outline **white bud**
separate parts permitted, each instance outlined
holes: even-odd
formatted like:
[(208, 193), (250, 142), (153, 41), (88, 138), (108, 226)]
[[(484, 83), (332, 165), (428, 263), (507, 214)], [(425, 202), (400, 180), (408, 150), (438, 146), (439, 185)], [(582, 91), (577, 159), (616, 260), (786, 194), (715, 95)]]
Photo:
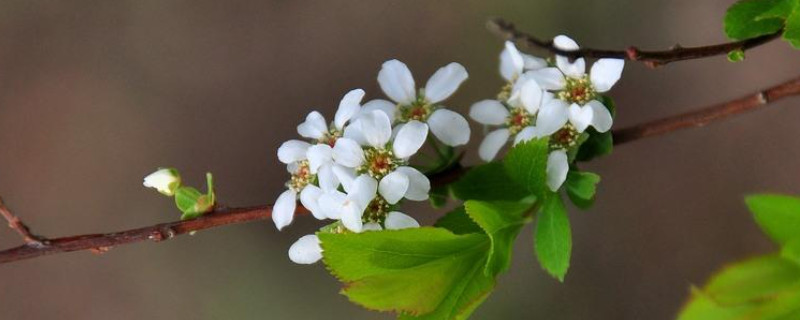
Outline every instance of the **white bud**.
[(181, 179), (177, 170), (170, 168), (162, 168), (146, 176), (144, 179), (143, 185), (146, 187), (153, 188), (164, 195), (173, 196), (176, 189), (181, 185)]

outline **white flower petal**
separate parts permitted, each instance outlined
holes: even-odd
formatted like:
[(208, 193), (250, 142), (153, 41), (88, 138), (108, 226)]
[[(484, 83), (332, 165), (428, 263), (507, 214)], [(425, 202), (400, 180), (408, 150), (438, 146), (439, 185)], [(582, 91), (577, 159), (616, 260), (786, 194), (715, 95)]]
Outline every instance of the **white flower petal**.
[(347, 195), (339, 191), (333, 190), (325, 193), (321, 195), (318, 201), (319, 207), (322, 212), (327, 218), (337, 220), (341, 219), (342, 208), (347, 200)]
[(367, 205), (376, 197), (378, 186), (378, 181), (366, 174), (362, 174), (355, 179), (352, 184), (351, 190), (348, 194), (348, 198), (356, 202), (362, 209), (367, 207)]
[(418, 222), (414, 218), (400, 212), (394, 211), (388, 213), (385, 219), (384, 224), (387, 230), (396, 230), (408, 228), (416, 228), (420, 226)]
[(324, 136), (328, 129), (327, 124), (323, 116), (317, 111), (313, 111), (307, 115), (306, 119), (304, 122), (297, 126), (297, 132), (302, 136), (306, 138), (315, 139), (319, 139)]
[(342, 137), (337, 140), (332, 150), (332, 157), (336, 163), (346, 167), (355, 168), (361, 165), (365, 160), (363, 149), (357, 142), (351, 139)]
[(451, 96), (468, 77), (468, 74), (466, 70), (460, 63), (453, 62), (437, 70), (429, 79), (425, 87), (425, 97), (429, 103), (438, 103)]
[(569, 121), (575, 128), (578, 132), (582, 132), (592, 123), (593, 119), (593, 111), (591, 107), (587, 106), (580, 106), (574, 103), (568, 107), (568, 115)]
[(449, 146), (458, 146), (466, 144), (469, 140), (470, 134), (470, 130), (469, 125), (464, 117), (457, 113), (446, 109), (438, 109), (428, 118), (427, 122), (431, 131), (440, 141)]
[[(579, 77), (585, 74), (585, 60), (581, 58), (576, 59), (571, 63), (567, 57), (556, 55), (556, 66), (565, 74), (572, 77)], [(577, 43), (568, 37), (563, 35), (559, 35), (553, 39), (554, 46), (562, 50), (573, 51), (579, 49)]]
[(487, 162), (492, 161), (495, 157), (501, 148), (505, 145), (508, 140), (510, 136), (509, 130), (504, 128), (493, 131), (486, 135), (479, 148), (479, 155), (481, 159)]
[(537, 127), (533, 126), (528, 126), (516, 134), (514, 141), (514, 146), (521, 142), (527, 141), (536, 138), (540, 138), (544, 136)]
[(558, 68), (549, 67), (528, 72), (532, 78), (533, 77), (542, 88), (548, 90), (562, 90), (565, 86), (566, 82), (565, 78), (563, 74)]
[(471, 106), (469, 116), (474, 120), (482, 124), (489, 125), (501, 125), (505, 123), (510, 114), (506, 107), (500, 102), (496, 100), (487, 99), (477, 102)]
[(358, 121), (359, 121), (362, 133), (365, 139), (370, 146), (378, 148), (383, 148), (391, 138), (392, 132), (391, 124), (388, 117), (384, 112), (376, 110), (362, 116)]
[(277, 229), (280, 230), (292, 222), (296, 207), (297, 195), (295, 191), (291, 190), (287, 190), (280, 194), (273, 207), (272, 217)]
[(361, 109), (361, 114), (368, 113), (377, 110), (382, 111), (387, 114), (391, 122), (395, 122), (397, 106), (393, 103), (389, 101), (381, 99), (374, 99), (364, 104)]
[(362, 228), (362, 231), (379, 231), (383, 230), (383, 229), (380, 224), (373, 222), (368, 222), (370, 223), (365, 223)]
[(325, 144), (318, 144), (312, 146), (308, 148), (306, 155), (309, 162), (309, 168), (312, 174), (316, 174), (320, 166), (330, 163), (332, 160), (332, 156), (333, 150), (329, 145)]
[(174, 195), (174, 191), (181, 184), (181, 179), (176, 169), (162, 168), (146, 176), (143, 181), (143, 186), (156, 189), (159, 192), (165, 195), (170, 196)]
[(342, 208), (341, 217), (342, 224), (348, 229), (354, 232), (361, 232), (363, 229), (363, 225), (362, 216), (365, 209), (352, 200), (348, 200)]
[(509, 81), (512, 81), (522, 73), (524, 65), (524, 61), (523, 57), (513, 43), (509, 41), (506, 41), (504, 50), (500, 53), (500, 72), (503, 78)]
[(335, 127), (340, 130), (343, 128), (347, 121), (354, 117), (358, 113), (361, 108), (360, 103), (366, 93), (361, 89), (355, 89), (348, 92), (342, 99), (339, 104), (334, 120)]
[(355, 141), (360, 145), (367, 145), (367, 141), (362, 132), (360, 123), (360, 119), (355, 119), (348, 125), (344, 128), (343, 137), (346, 138), (351, 139)]
[(307, 151), (311, 145), (307, 142), (298, 140), (290, 140), (283, 143), (278, 149), (278, 157), (281, 162), (287, 164), (294, 162), (305, 160), (307, 157), (306, 155)]
[(313, 235), (306, 235), (297, 240), (294, 244), (292, 244), (289, 250), (289, 257), (292, 262), (299, 264), (312, 264), (318, 261), (322, 258), (322, 249), (320, 245), (320, 242), (317, 236), (312, 234)]
[(522, 54), (522, 55), (524, 62), (524, 69), (529, 70), (534, 70), (544, 68), (548, 66), (547, 61), (544, 59), (530, 55), (526, 54)]
[(351, 192), (352, 182), (356, 179), (355, 169), (336, 164), (332, 168), (334, 173), (346, 192)]
[(412, 102), (416, 99), (415, 88), (415, 83), (412, 74), (405, 64), (397, 60), (390, 60), (383, 63), (382, 67), (378, 75), (378, 83), (385, 94), (391, 99), (400, 104), (408, 104)]
[(545, 105), (544, 105), (538, 113), (535, 126), (538, 128), (540, 134), (547, 135), (553, 134), (560, 129), (567, 123), (568, 119), (567, 111), (568, 107), (567, 103), (561, 100), (556, 99)]
[(579, 47), (577, 43), (572, 39), (567, 36), (563, 35), (557, 35), (553, 40), (553, 45), (557, 48), (564, 50), (575, 50), (579, 49)]
[(399, 200), (403, 198), (407, 191), (409, 186), (409, 178), (403, 173), (396, 171), (394, 171), (383, 177), (379, 182), (378, 191), (383, 198), (390, 204), (396, 204)]
[(334, 166), (331, 164), (327, 164), (322, 166), (321, 166), (317, 176), (320, 188), (325, 191), (336, 190), (339, 185), (339, 181), (332, 168)]
[(606, 92), (620, 79), (624, 66), (624, 60), (620, 59), (599, 59), (592, 66), (590, 74), (590, 79), (595, 91), (600, 92), (598, 93)]
[(547, 180), (548, 187), (554, 192), (557, 191), (566, 179), (569, 169), (568, 158), (565, 150), (554, 150), (548, 156), (548, 160), (546, 168)]
[(609, 110), (600, 102), (596, 100), (593, 100), (586, 104), (590, 107), (593, 113), (593, 118), (591, 124), (598, 132), (605, 132), (609, 130), (612, 126), (613, 122), (613, 118)]
[(403, 125), (403, 126), (398, 132), (393, 143), (393, 151), (395, 156), (401, 159), (407, 158), (415, 154), (422, 146), (427, 139), (428, 131), (428, 125), (424, 123), (414, 120), (412, 120)]
[(423, 201), (428, 199), (431, 187), (429, 179), (421, 172), (414, 168), (405, 166), (402, 166), (395, 169), (396, 171), (404, 174), (408, 177), (409, 181), (408, 189), (405, 194), (406, 199), (414, 201)]
[(527, 111), (532, 114), (536, 113), (540, 107), (542, 101), (543, 91), (535, 80), (532, 79), (525, 82), (522, 86), (520, 90), (520, 95), (519, 97), (522, 104)]
[(300, 199), (301, 203), (305, 208), (309, 210), (316, 219), (321, 220), (327, 218), (326, 214), (322, 210), (319, 205), (319, 198), (324, 194), (322, 190), (318, 187), (313, 185), (308, 185), (304, 187), (300, 194)]

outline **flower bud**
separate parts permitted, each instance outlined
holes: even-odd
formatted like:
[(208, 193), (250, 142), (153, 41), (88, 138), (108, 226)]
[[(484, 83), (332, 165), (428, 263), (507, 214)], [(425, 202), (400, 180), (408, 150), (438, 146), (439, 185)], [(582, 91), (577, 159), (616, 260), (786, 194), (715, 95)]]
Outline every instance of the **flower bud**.
[(172, 168), (162, 168), (145, 177), (143, 184), (145, 187), (154, 188), (159, 192), (167, 196), (172, 196), (175, 194), (175, 190), (181, 185), (181, 179), (178, 171)]

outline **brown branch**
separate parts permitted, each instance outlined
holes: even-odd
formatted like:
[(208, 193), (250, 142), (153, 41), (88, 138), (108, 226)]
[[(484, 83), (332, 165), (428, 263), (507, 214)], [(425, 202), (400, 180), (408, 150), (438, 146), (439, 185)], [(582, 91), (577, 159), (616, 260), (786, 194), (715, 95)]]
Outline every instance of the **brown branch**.
[(41, 245), (41, 237), (34, 235), (27, 226), (6, 207), (1, 197), (0, 200), (0, 215), (8, 222), (8, 226), (16, 231), (23, 239), (26, 243), (30, 245), (35, 246)]
[[(267, 205), (258, 207), (225, 209), (213, 212), (192, 220), (171, 222), (113, 233), (81, 235), (52, 239), (42, 238), (31, 234), (26, 226), (6, 209), (0, 210), (13, 228), (26, 239), (26, 244), (0, 252), (0, 264), (34, 258), (59, 253), (88, 250), (101, 253), (120, 245), (151, 240), (156, 242), (170, 239), (175, 236), (192, 232), (236, 223), (240, 223), (270, 219), (272, 206)], [(704, 108), (697, 111), (670, 117), (618, 130), (613, 131), (615, 144), (621, 144), (652, 136), (663, 134), (686, 128), (697, 127), (763, 106), (783, 98), (800, 94), (800, 77), (738, 99)], [(432, 186), (441, 186), (455, 181), (470, 168), (457, 166), (449, 170), (430, 176)], [(298, 213), (308, 213), (304, 208), (298, 206)]]
[(800, 76), (772, 87), (742, 97), (737, 99), (698, 109), (698, 110), (656, 120), (613, 131), (613, 139), (615, 144), (621, 144), (647, 137), (659, 135), (686, 128), (701, 127), (711, 122), (742, 113), (754, 110), (786, 97), (800, 95)]
[(488, 20), (487, 25), (488, 29), (503, 39), (510, 40), (523, 47), (529, 48), (539, 48), (549, 51), (550, 53), (568, 57), (572, 59), (581, 57), (596, 58), (615, 58), (643, 62), (649, 67), (655, 67), (678, 61), (704, 58), (721, 55), (725, 55), (729, 52), (736, 50), (745, 50), (759, 46), (778, 38), (781, 34), (782, 30), (769, 34), (745, 40), (698, 47), (683, 47), (676, 45), (667, 50), (650, 51), (639, 49), (635, 46), (631, 46), (624, 50), (615, 50), (584, 48), (576, 50), (563, 50), (554, 46), (552, 40), (543, 40), (532, 36), (516, 29), (514, 24), (499, 18)]

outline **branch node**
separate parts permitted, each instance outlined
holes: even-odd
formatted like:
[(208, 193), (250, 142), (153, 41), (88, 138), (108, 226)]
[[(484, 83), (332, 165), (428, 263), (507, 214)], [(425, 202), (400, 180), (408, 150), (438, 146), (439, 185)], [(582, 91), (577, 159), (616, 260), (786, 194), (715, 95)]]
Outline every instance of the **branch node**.
[(757, 93), (756, 98), (759, 104), (768, 104), (769, 102), (769, 98), (767, 94), (763, 91), (761, 91)]
[(90, 250), (93, 254), (100, 255), (105, 253), (109, 251), (114, 248), (111, 246), (101, 246), (99, 247), (91, 248)]
[(171, 239), (171, 238), (175, 237), (176, 233), (171, 227), (165, 227), (152, 231), (148, 237), (148, 239), (158, 242)]
[(625, 52), (628, 59), (634, 61), (638, 61), (640, 57), (640, 52), (638, 48), (634, 46), (629, 46), (631, 47), (626, 48)]

